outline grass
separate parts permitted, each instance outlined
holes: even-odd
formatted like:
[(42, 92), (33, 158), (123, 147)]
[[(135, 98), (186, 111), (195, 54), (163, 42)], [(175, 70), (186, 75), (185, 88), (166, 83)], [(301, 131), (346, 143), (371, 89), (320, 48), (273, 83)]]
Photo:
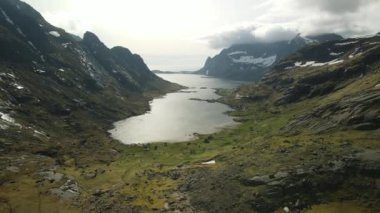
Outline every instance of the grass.
[[(174, 170), (190, 170), (205, 167), (215, 171), (236, 171), (231, 169), (243, 165), (238, 174), (243, 177), (252, 177), (256, 175), (273, 174), (279, 171), (302, 167), (317, 166), (339, 157), (352, 154), (367, 149), (380, 149), (377, 135), (368, 132), (349, 130), (338, 130), (321, 134), (316, 134), (301, 128), (301, 133), (296, 135), (286, 135), (279, 130), (294, 118), (305, 113), (318, 106), (334, 102), (349, 94), (355, 93), (372, 88), (379, 83), (379, 73), (374, 72), (359, 79), (344, 82), (340, 89), (328, 95), (300, 101), (284, 106), (275, 106), (271, 104), (281, 94), (274, 94), (263, 102), (244, 102), (242, 109), (229, 113), (242, 121), (240, 125), (219, 132), (211, 135), (200, 135), (198, 139), (189, 142), (179, 143), (158, 143), (146, 145), (123, 145), (110, 139), (99, 127), (91, 128), (93, 121), (86, 121), (87, 114), (75, 114), (76, 118), (83, 121), (83, 127), (87, 130), (79, 134), (78, 138), (69, 138), (54, 129), (54, 139), (60, 138), (59, 142), (66, 151), (64, 156), (59, 156), (64, 162), (58, 172), (73, 176), (79, 183), (81, 191), (81, 204), (90, 199), (96, 190), (119, 192), (112, 196), (99, 198), (105, 202), (117, 202), (123, 205), (139, 206), (146, 211), (156, 208), (160, 209), (164, 208), (166, 203), (186, 177), (175, 180), (166, 175), (162, 175)], [(60, 207), (60, 212), (75, 212), (81, 209), (66, 204), (51, 196), (46, 191), (50, 185), (41, 188), (35, 185), (34, 177), (22, 176), (16, 180), (16, 188), (10, 185), (0, 185), (0, 208), (7, 208), (6, 204), (10, 204), (14, 209), (24, 210), (30, 205), (29, 212), (38, 212), (39, 208), (43, 212), (54, 212), (54, 207)], [(260, 191), (264, 188), (249, 188), (236, 184), (235, 187), (240, 189), (243, 198)], [(338, 201), (347, 194), (354, 194), (348, 189), (343, 189), (339, 193), (326, 197), (326, 201)], [(336, 207), (336, 202), (326, 204), (314, 207), (310, 212), (327, 211)], [(87, 179), (81, 174), (97, 170), (104, 170), (104, 174), (99, 174), (93, 179)], [(204, 166), (199, 163), (216, 158), (216, 166)], [(353, 209), (362, 208), (354, 203), (358, 201), (351, 197), (355, 201), (349, 202), (348, 207)], [(113, 157), (106, 151), (110, 149), (119, 151), (118, 157)], [(341, 146), (343, 141), (351, 141), (351, 146), (347, 148)], [(62, 127), (66, 124), (62, 121), (57, 121), (57, 126)], [(81, 145), (81, 138), (86, 138), (88, 144)], [(287, 153), (281, 153), (280, 150), (291, 150)], [(318, 151), (318, 156), (313, 155), (313, 151)], [(226, 95), (231, 94), (227, 91), (221, 91)], [(43, 200), (43, 205), (36, 205)], [(238, 102), (231, 99), (227, 101)], [(103, 149), (98, 149), (97, 144)]]
[(340, 212), (351, 213), (363, 213), (370, 212), (367, 208), (360, 206), (361, 205), (355, 202), (330, 202), (332, 203), (322, 204), (321, 204), (313, 206), (309, 209), (304, 211), (304, 213), (336, 213)]
[(73, 207), (48, 194), (43, 192), (43, 189), (36, 187), (35, 180), (28, 176), (20, 176), (14, 180), (16, 184), (12, 184), (6, 185), (1, 187), (0, 194), (1, 199), (0, 203), (4, 205), (0, 205), (0, 212), (47, 212), (45, 213), (54, 212), (80, 212), (78, 208)]

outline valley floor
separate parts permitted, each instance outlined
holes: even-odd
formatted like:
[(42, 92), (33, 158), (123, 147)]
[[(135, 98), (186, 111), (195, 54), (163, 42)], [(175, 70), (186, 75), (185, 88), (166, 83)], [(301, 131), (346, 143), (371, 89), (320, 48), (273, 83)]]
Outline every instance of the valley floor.
[[(87, 133), (93, 136), (81, 145), (93, 150), (94, 141), (101, 141), (102, 152), (96, 152), (91, 156), (78, 152), (75, 157), (68, 155), (56, 158), (48, 153), (33, 154), (26, 152), (13, 152), (1, 155), (2, 172), (0, 190), (0, 212), (253, 212), (283, 212), (287, 210), (306, 212), (339, 212), (343, 209), (347, 212), (380, 212), (380, 143), (380, 130), (367, 131), (342, 129), (318, 133), (307, 130), (290, 134), (282, 130), (291, 120), (315, 107), (330, 98), (340, 98), (331, 96), (302, 101), (284, 107), (266, 106), (258, 102), (236, 100), (232, 91), (220, 91), (225, 97), (222, 101), (227, 102), (238, 110), (232, 113), (241, 124), (237, 128), (227, 129), (212, 135), (202, 135), (196, 140), (184, 143), (162, 143), (143, 145), (123, 145), (111, 139), (104, 133), (94, 130)], [(369, 77), (361, 80), (372, 85), (374, 81)], [(378, 74), (374, 74), (373, 79), (378, 79)], [(69, 143), (63, 138), (61, 143)]]

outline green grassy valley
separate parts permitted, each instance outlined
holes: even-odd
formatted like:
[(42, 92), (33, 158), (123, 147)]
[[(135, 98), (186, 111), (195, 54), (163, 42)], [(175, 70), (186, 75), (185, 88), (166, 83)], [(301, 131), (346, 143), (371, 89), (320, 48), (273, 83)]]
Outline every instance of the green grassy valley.
[[(180, 85), (166, 81), (153, 74), (140, 56), (123, 47), (108, 48), (94, 33), (86, 32), (82, 39), (51, 25), (36, 11), (24, 2), (13, 0), (1, 0), (0, 6), (0, 212), (163, 212), (299, 212), (303, 213), (380, 212), (380, 34), (363, 37), (333, 40), (327, 39), (319, 43), (303, 41), (302, 46), (289, 52), (273, 64), (260, 81), (246, 83), (234, 89), (216, 89), (221, 98), (206, 102), (220, 102), (234, 109), (227, 114), (240, 124), (209, 135), (196, 134), (196, 140), (178, 143), (162, 142), (158, 143), (126, 145), (112, 138), (109, 132), (114, 122), (148, 112), (153, 99), (185, 88)], [(246, 63), (244, 55), (239, 63)]]

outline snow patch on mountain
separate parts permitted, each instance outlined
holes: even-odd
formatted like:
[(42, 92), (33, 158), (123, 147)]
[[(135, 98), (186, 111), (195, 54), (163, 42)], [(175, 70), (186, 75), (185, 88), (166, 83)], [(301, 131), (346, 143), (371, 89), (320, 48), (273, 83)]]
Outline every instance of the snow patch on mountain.
[(0, 129), (1, 129), (5, 130), (9, 128), (9, 126), (13, 126), (22, 127), (22, 125), (21, 125), (15, 121), (15, 119), (10, 116), (10, 115), (6, 113), (0, 112)]
[(56, 31), (50, 31), (49, 34), (53, 36), (58, 38), (62, 36)]
[(305, 63), (301, 62), (295, 62), (294, 66), (297, 67), (305, 67), (315, 64), (315, 61), (309, 61)]
[(331, 52), (330, 55), (333, 56), (338, 56), (344, 54), (344, 52), (340, 52), (336, 53), (337, 52)]
[(232, 61), (235, 63), (251, 64), (260, 65), (267, 67), (268, 67), (274, 64), (277, 58), (277, 55), (272, 55), (274, 56), (264, 57), (260, 57), (256, 58), (253, 56), (242, 56), (237, 59), (232, 58)]
[[(295, 62), (294, 66), (297, 67), (306, 67), (310, 66), (315, 67), (329, 65), (333, 65), (341, 63), (345, 62), (343, 61), (345, 60), (338, 59), (334, 59), (334, 60), (326, 62), (324, 62), (308, 61), (304, 63), (302, 62)], [(289, 69), (291, 68), (286, 68)]]
[(350, 41), (348, 42), (336, 43), (335, 46), (343, 46), (353, 44), (355, 44), (359, 41)]
[(26, 37), (26, 36), (23, 32), (19, 27), (16, 27), (17, 32), (24, 37)]
[[(302, 37), (302, 38), (305, 42), (307, 44), (311, 44), (318, 43), (318, 41), (316, 40), (311, 39), (307, 37)], [(291, 42), (290, 40), (289, 42)]]
[(229, 56), (240, 55), (247, 54), (247, 52), (245, 51), (234, 51), (236, 52), (232, 52), (228, 54)]
[(8, 114), (0, 112), (0, 118), (4, 121), (11, 123), (15, 123), (15, 120)]
[(14, 25), (14, 23), (6, 13), (5, 11), (0, 8), (0, 10), (2, 14), (5, 18), (7, 22), (13, 25)]
[(34, 72), (37, 73), (41, 74), (46, 73), (46, 71), (41, 69), (35, 69)]
[(372, 45), (376, 45), (380, 44), (380, 42), (370, 42), (367, 44)]
[(26, 42), (35, 50), (37, 50), (36, 46), (30, 41)]
[(64, 48), (68, 48), (68, 46), (72, 43), (69, 42), (67, 43), (62, 43), (62, 45)]
[(13, 86), (15, 87), (19, 90), (25, 89), (23, 88), (25, 87), (17, 83), (14, 83)]

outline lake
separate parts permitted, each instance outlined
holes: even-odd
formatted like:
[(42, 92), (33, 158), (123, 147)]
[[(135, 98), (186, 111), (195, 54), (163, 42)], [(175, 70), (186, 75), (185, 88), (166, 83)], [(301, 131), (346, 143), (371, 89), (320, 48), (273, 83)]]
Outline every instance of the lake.
[(150, 104), (151, 110), (142, 115), (136, 116), (114, 123), (114, 129), (110, 130), (111, 136), (125, 144), (132, 144), (162, 142), (182, 142), (191, 140), (195, 138), (195, 133), (202, 134), (210, 134), (219, 131), (224, 128), (233, 126), (237, 124), (226, 112), (233, 110), (226, 105), (219, 103), (212, 103), (193, 99), (200, 99), (205, 100), (216, 99), (220, 97), (215, 92), (215, 88), (234, 88), (240, 85), (242, 82), (226, 80), (199, 75), (187, 74), (159, 74), (160, 78), (189, 87), (174, 93), (170, 93), (162, 97), (154, 99)]

